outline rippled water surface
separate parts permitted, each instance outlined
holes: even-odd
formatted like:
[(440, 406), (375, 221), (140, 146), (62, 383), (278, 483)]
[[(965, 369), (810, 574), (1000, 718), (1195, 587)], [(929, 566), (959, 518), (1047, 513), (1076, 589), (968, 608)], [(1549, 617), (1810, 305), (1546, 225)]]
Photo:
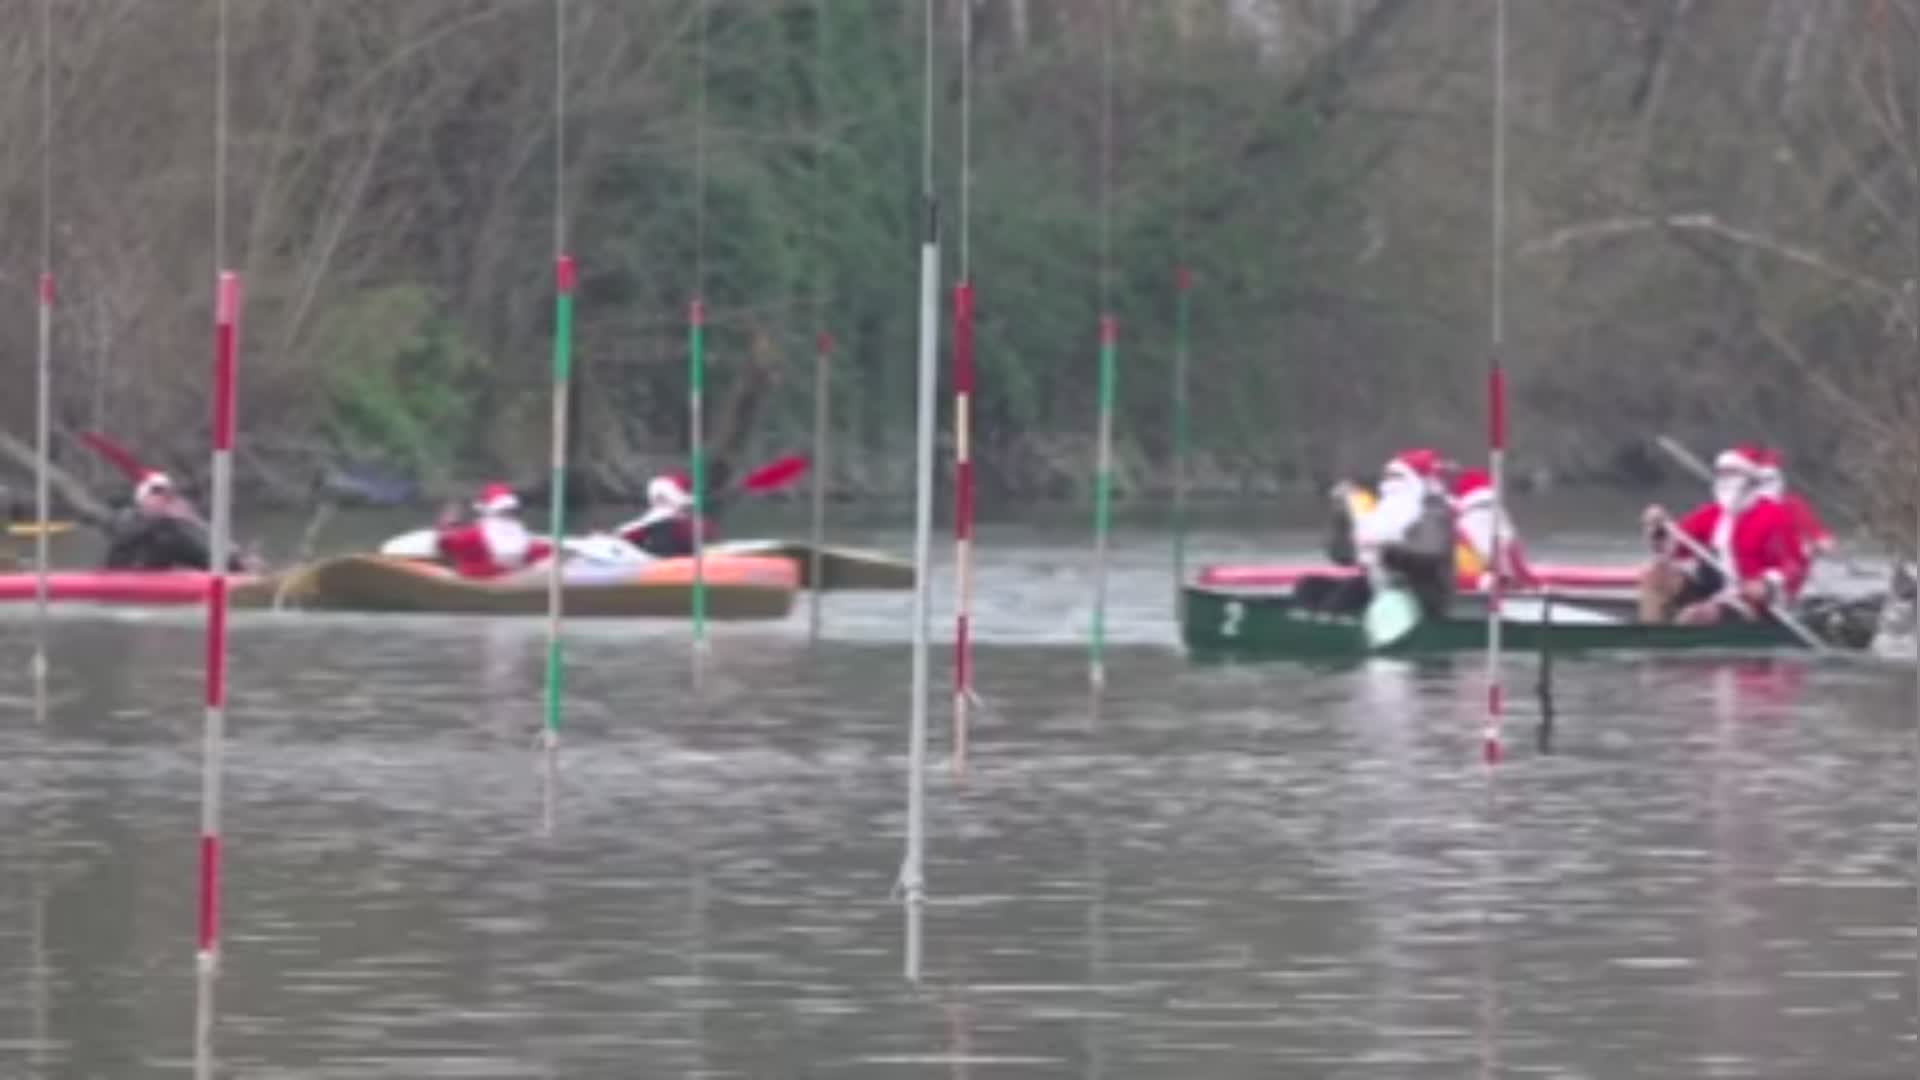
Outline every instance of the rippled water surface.
[[(217, 1043), (224, 1075), (255, 1077), (1593, 1077), (1895, 1078), (1916, 1075), (1915, 694), (1912, 667), (1763, 660), (1619, 658), (1555, 663), (1556, 753), (1536, 751), (1531, 697), (1518, 701), (1508, 761), (1490, 777), (1476, 760), (1482, 659), (1348, 668), (1191, 668), (1175, 648), (1164, 545), (1140, 536), (1118, 547), (1108, 692), (1097, 706), (1086, 691), (1084, 544), (1014, 537), (989, 546), (979, 586), (979, 681), (994, 708), (977, 721), (965, 785), (950, 773), (945, 653), (936, 654), (924, 983), (902, 979), (904, 910), (890, 895), (903, 854), (909, 594), (831, 598), (824, 645), (808, 647), (803, 609), (783, 624), (719, 628), (703, 693), (693, 692), (684, 628), (671, 624), (573, 629), (553, 834), (544, 836), (537, 731), (544, 639), (540, 622), (254, 615), (237, 620), (226, 800), (226, 952)], [(48, 724), (36, 728), (26, 670), (33, 625), (16, 613), (0, 621), (0, 1077), (141, 1077), (185, 1074), (192, 1054), (194, 850), (199, 795), (201, 634), (193, 614), (58, 617)], [(1536, 662), (1515, 657), (1506, 677), (1529, 689)], [(1253, 546), (1202, 538), (1201, 558)], [(943, 575), (934, 637), (948, 638)], [(859, 538), (906, 550), (899, 533)]]

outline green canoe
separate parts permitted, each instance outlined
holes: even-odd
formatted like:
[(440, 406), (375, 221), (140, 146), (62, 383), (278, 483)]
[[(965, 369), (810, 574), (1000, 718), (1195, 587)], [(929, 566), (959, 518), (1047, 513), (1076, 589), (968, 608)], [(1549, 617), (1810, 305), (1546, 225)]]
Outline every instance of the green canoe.
[[(1804, 650), (1808, 647), (1784, 627), (1772, 622), (1695, 627), (1637, 622), (1632, 599), (1617, 594), (1543, 598), (1530, 596), (1508, 599), (1502, 626), (1503, 646), (1519, 651), (1549, 650), (1557, 652), (1714, 650), (1723, 651)], [(1302, 608), (1286, 590), (1228, 589), (1194, 585), (1183, 589), (1182, 640), (1194, 658), (1325, 660), (1359, 659), (1371, 654), (1360, 617), (1325, 615)], [(1425, 621), (1378, 653), (1382, 655), (1416, 655), (1485, 649), (1487, 636), (1486, 607), (1478, 597), (1458, 597), (1445, 618)]]

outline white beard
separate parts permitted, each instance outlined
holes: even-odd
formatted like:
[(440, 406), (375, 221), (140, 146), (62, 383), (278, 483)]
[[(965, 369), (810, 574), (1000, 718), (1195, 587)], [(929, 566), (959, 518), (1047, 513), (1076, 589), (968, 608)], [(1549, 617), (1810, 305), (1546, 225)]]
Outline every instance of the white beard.
[(1713, 497), (1716, 504), (1726, 513), (1737, 513), (1743, 510), (1752, 493), (1752, 487), (1749, 481), (1740, 477), (1725, 477), (1715, 479), (1713, 486)]
[(513, 569), (525, 564), (531, 548), (531, 537), (522, 523), (512, 518), (488, 517), (480, 520), (479, 527), (490, 555), (496, 564), (504, 569)]
[(1425, 491), (1424, 485), (1415, 480), (1392, 477), (1383, 481), (1376, 506), (1356, 524), (1356, 544), (1362, 548), (1373, 548), (1402, 540), (1419, 516)]

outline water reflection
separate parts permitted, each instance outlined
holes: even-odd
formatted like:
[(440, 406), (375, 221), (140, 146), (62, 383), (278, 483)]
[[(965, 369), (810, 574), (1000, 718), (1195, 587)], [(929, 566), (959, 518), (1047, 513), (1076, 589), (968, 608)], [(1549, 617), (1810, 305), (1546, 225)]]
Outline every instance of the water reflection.
[[(1093, 723), (1080, 647), (1030, 644), (1055, 612), (1037, 609), (1006, 644), (985, 631), (980, 664), (998, 708), (978, 713), (964, 788), (929, 749), (925, 981), (902, 982), (902, 914), (890, 893), (901, 855), (907, 655), (896, 643), (807, 642), (790, 627), (719, 627), (704, 692), (693, 694), (683, 638), (665, 629), (571, 627), (555, 828), (543, 834), (537, 734), (544, 630), (538, 621), (255, 620), (236, 635), (228, 943), (219, 1045), (233, 1076), (631, 1076), (637, 1061), (661, 1075), (1072, 1076), (1728, 1075), (1781, 1078), (1915, 1072), (1911, 787), (1912, 680), (1857, 668), (1712, 660), (1565, 662), (1555, 673), (1562, 719), (1555, 756), (1517, 752), (1491, 776), (1476, 757), (1484, 689), (1479, 661), (1194, 670), (1123, 622)], [(191, 1049), (192, 834), (198, 793), (199, 634), (193, 620), (56, 622), (49, 724), (0, 726), (0, 814), (27, 827), (0, 830), (0, 964), (0, 1076), (179, 1075)], [(25, 668), (0, 694), (25, 714)], [(1069, 607), (1066, 596), (1034, 590), (1026, 608)], [(1519, 656), (1504, 674), (1517, 687), (1535, 668)]]

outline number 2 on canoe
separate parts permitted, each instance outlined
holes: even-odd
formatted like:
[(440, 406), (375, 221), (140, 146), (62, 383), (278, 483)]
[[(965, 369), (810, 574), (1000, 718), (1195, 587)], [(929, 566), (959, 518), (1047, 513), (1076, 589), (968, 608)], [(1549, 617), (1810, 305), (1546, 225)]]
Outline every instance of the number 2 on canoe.
[(1223, 607), (1223, 619), (1220, 629), (1221, 637), (1232, 638), (1239, 636), (1240, 627), (1245, 615), (1245, 607), (1243, 602), (1238, 600), (1230, 600)]

